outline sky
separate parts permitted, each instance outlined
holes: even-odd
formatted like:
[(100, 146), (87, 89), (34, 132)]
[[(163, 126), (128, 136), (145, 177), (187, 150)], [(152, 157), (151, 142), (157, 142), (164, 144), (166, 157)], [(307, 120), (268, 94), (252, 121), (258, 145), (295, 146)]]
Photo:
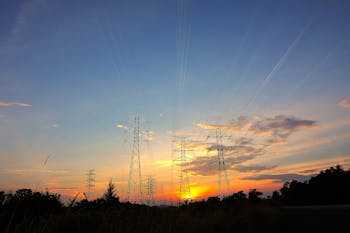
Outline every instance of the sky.
[[(118, 195), (125, 201), (127, 194), (135, 125), (134, 116), (140, 116), (140, 158), (143, 198), (147, 199), (146, 178), (152, 175), (155, 200), (169, 202), (182, 198), (199, 199), (218, 194), (219, 178), (222, 195), (254, 188), (269, 193), (280, 188), (284, 182), (294, 179), (304, 181), (321, 170), (339, 164), (348, 169), (350, 165), (350, 42), (350, 1), (229, 1), (183, 0), (73, 1), (39, 0), (17, 1), (2, 1), (0, 14), (0, 189), (9, 191), (24, 188), (61, 193), (66, 198), (88, 193), (90, 198), (101, 197), (110, 179), (116, 184)], [(94, 168), (94, 186), (89, 193), (86, 186), (87, 171)], [(225, 169), (218, 171), (218, 149), (224, 152)], [(130, 194), (135, 195), (137, 164), (135, 159)], [(190, 195), (180, 191), (180, 184), (190, 188)], [(181, 145), (185, 154), (181, 162)], [(189, 179), (180, 179), (181, 174)]]

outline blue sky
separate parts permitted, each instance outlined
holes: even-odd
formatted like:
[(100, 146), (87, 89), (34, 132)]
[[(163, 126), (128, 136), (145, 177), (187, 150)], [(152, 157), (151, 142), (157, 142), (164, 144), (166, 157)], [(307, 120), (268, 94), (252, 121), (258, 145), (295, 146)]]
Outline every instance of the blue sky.
[[(29, 174), (37, 172), (39, 164), (50, 154), (54, 155), (44, 170), (65, 170), (68, 175), (61, 175), (61, 179), (51, 178), (60, 186), (68, 185), (65, 177), (70, 176), (80, 188), (85, 177), (78, 175), (91, 168), (95, 168), (107, 182), (107, 177), (114, 177), (124, 185), (130, 154), (130, 135), (114, 126), (128, 123), (133, 115), (140, 114), (145, 119), (144, 126), (155, 132), (155, 139), (150, 146), (154, 155), (144, 160), (158, 161), (169, 160), (171, 133), (195, 133), (197, 138), (209, 134), (198, 129), (197, 123), (224, 125), (241, 116), (248, 116), (252, 125), (278, 120), (275, 116), (294, 116), (297, 123), (282, 145), (273, 145), (271, 150), (275, 153), (299, 146), (309, 140), (322, 143), (309, 151), (292, 151), (288, 156), (274, 157), (261, 161), (281, 168), (265, 172), (276, 173), (286, 173), (292, 164), (341, 157), (344, 162), (350, 153), (346, 142), (349, 138), (350, 72), (350, 3), (346, 1), (132, 1), (55, 1), (33, 0), (29, 1), (4, 1), (0, 10), (0, 130), (0, 187), (5, 188), (33, 184), (30, 180), (15, 176), (12, 183), (5, 181), (14, 169), (22, 169)], [(316, 126), (311, 129), (300, 123), (304, 120), (314, 121)], [(246, 128), (251, 136), (257, 136), (257, 132)], [(160, 177), (161, 182), (167, 182), (167, 177)], [(252, 119), (259, 115), (260, 123)], [(289, 118), (278, 119), (285, 123)], [(233, 172), (233, 177), (241, 175)], [(331, 159), (325, 166), (332, 164)]]

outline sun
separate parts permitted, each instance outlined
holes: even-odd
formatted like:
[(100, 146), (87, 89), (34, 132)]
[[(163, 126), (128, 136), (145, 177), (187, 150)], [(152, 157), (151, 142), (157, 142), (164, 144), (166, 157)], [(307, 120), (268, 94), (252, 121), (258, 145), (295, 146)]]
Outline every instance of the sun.
[(186, 200), (195, 200), (202, 197), (206, 195), (208, 190), (208, 187), (202, 186), (194, 186), (190, 188), (190, 193), (183, 194), (181, 197), (181, 199)]

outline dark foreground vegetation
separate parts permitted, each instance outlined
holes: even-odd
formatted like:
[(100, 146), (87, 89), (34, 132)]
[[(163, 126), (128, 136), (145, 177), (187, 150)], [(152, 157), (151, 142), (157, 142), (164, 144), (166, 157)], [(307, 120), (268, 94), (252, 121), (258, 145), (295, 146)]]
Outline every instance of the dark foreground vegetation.
[(250, 191), (247, 195), (242, 191), (233, 194), (221, 200), (217, 197), (212, 197), (202, 201), (184, 203), (179, 207), (153, 207), (120, 202), (115, 193), (115, 186), (111, 182), (103, 197), (92, 201), (85, 200), (77, 201), (73, 200), (68, 206), (63, 205), (59, 195), (55, 194), (34, 192), (29, 189), (18, 190), (14, 193), (0, 192), (0, 232), (13, 232), (24, 233), (45, 232), (49, 233), (54, 232), (62, 233), (117, 232), (127, 233), (132, 232), (189, 232), (193, 233), (200, 232), (214, 232), (218, 233), (227, 232), (345, 232), (349, 231), (350, 209), (350, 170), (345, 171), (339, 166), (325, 170), (305, 183), (294, 181), (285, 184), (279, 191), (275, 191), (272, 196), (262, 199), (262, 193), (254, 189)]

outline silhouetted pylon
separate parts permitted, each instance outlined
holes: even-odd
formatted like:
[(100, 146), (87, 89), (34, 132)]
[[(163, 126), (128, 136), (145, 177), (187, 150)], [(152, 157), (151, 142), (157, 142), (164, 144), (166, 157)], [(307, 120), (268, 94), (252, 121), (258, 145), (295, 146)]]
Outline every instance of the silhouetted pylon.
[(134, 116), (133, 140), (132, 153), (131, 158), (128, 183), (127, 201), (131, 201), (130, 199), (132, 194), (136, 192), (140, 203), (142, 203), (142, 177), (141, 172), (140, 151), (140, 116)]

